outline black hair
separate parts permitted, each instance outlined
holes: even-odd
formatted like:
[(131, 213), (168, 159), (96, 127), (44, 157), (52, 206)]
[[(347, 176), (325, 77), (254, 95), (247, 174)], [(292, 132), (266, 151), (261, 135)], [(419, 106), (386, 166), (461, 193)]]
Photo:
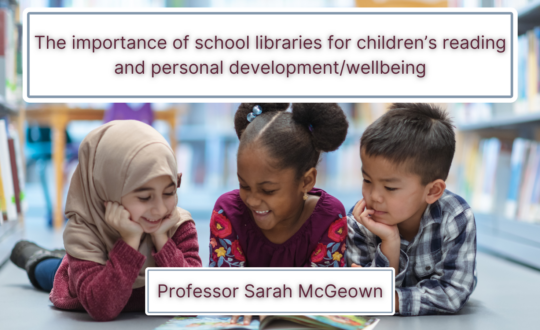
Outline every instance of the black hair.
[(446, 180), (448, 175), (454, 154), (456, 144), (452, 121), (447, 113), (435, 105), (423, 103), (396, 103), (391, 105), (389, 111), (373, 123), (366, 129), (361, 138), (361, 149), (369, 156), (381, 156), (396, 164), (407, 164), (410, 171), (420, 176), (423, 186), (437, 179)]
[[(316, 167), (321, 153), (336, 150), (346, 138), (348, 126), (347, 118), (340, 106), (334, 103), (293, 103), (291, 112), (285, 112), (290, 104), (284, 103), (241, 103), (235, 115), (235, 129), (240, 141), (239, 152), (244, 147), (256, 141), (264, 148), (275, 161), (276, 166), (281, 169), (288, 168), (296, 168), (297, 180), (311, 168)], [(262, 113), (250, 123), (246, 118), (256, 105), (261, 107)]]

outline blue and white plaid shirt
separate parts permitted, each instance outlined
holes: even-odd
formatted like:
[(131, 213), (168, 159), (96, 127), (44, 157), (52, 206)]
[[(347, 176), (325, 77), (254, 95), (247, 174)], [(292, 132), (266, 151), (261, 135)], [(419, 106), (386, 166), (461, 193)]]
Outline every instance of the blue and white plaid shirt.
[[(399, 269), (395, 279), (396, 289), (399, 299), (399, 314), (404, 315), (421, 315), (443, 313), (455, 313), (461, 309), (473, 291), (476, 284), (476, 230), (473, 212), (464, 199), (446, 190), (438, 201), (428, 206), (422, 217), (418, 233), (411, 242), (401, 238)], [(353, 263), (366, 267), (389, 267), (389, 261), (380, 249), (381, 239), (369, 231), (355, 220), (350, 209), (348, 216), (347, 262), (349, 266)]]

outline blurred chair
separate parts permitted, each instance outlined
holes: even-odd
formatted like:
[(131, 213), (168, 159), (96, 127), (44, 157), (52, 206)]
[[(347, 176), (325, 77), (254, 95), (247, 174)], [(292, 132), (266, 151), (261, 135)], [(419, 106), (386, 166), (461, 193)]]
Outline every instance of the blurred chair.
[[(52, 227), (53, 213), (52, 203), (48, 188), (46, 171), (48, 161), (50, 161), (52, 157), (52, 144), (51, 131), (50, 127), (28, 126), (26, 133), (26, 137), (25, 154), (27, 166), (36, 165), (42, 190), (44, 195), (47, 212), (46, 217), (48, 226)], [(78, 159), (78, 143), (73, 142), (66, 129), (66, 155), (68, 163)]]

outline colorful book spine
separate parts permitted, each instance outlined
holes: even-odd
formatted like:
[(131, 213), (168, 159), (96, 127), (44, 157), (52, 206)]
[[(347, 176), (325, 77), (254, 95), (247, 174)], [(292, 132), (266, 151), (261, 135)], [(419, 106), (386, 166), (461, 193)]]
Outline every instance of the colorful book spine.
[(482, 158), (483, 158), (482, 165), (482, 170), (479, 174), (484, 176), (481, 188), (478, 210), (482, 212), (491, 213), (494, 207), (495, 184), (498, 160), (501, 147), (501, 142), (496, 138), (492, 138), (485, 141)]
[(534, 30), (529, 30), (527, 33), (528, 46), (527, 59), (527, 82), (526, 80), (527, 88), (528, 108), (531, 112), (537, 106), (538, 84), (537, 86), (538, 76), (538, 56), (537, 52), (538, 44), (538, 40)]
[(21, 199), (20, 201), (21, 191), (19, 181), (18, 166), (17, 168), (14, 139), (10, 138), (8, 140), (8, 145), (10, 160), (10, 165), (12, 173), (12, 179), (14, 190), (14, 197), (16, 206), (17, 214), (21, 214), (22, 211), (21, 206)]
[(520, 138), (516, 138), (513, 143), (511, 161), (511, 176), (505, 210), (505, 217), (511, 219), (515, 218), (517, 214), (517, 210), (520, 187), (522, 182), (523, 170), (526, 156), (530, 145), (530, 141)]
[(25, 190), (25, 173), (23, 157), (21, 148), (21, 144), (19, 139), (19, 135), (16, 129), (11, 124), (9, 127), (9, 135), (12, 140), (13, 138), (16, 165), (17, 169), (19, 187), (20, 191), (18, 195), (21, 205), (21, 210), (23, 213), (26, 209)]
[(540, 144), (538, 144), (537, 149), (537, 154), (539, 159), (536, 164), (537, 166), (535, 170), (535, 175), (532, 194), (531, 199), (531, 203), (530, 208), (528, 213), (529, 221), (536, 222), (540, 222)]
[(523, 183), (521, 189), (519, 198), (518, 213), (518, 218), (521, 220), (530, 222), (534, 221), (530, 213), (530, 209), (532, 205), (532, 199), (536, 177), (536, 173), (540, 162), (540, 143), (533, 142), (531, 144), (524, 174)]
[(0, 225), (5, 221), (7, 220), (7, 205), (4, 193), (2, 177), (1, 172), (1, 165), (0, 167), (0, 216)]
[(8, 141), (8, 137), (6, 128), (6, 124), (5, 120), (0, 120), (0, 164), (5, 202), (6, 202), (6, 211), (8, 220), (12, 221), (17, 220), (17, 211), (16, 207), (14, 190), (13, 179), (10, 160)]

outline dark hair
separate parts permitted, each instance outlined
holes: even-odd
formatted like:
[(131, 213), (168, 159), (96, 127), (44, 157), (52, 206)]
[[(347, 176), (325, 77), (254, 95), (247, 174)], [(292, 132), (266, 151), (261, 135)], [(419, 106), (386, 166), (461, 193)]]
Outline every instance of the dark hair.
[[(320, 153), (336, 150), (346, 138), (348, 126), (347, 119), (343, 111), (337, 104), (327, 103), (296, 103), (292, 105), (292, 112), (285, 112), (290, 104), (284, 103), (241, 103), (235, 115), (235, 129), (240, 141), (239, 151), (248, 144), (256, 141), (269, 152), (270, 156), (275, 159), (277, 168), (295, 168), (298, 179), (311, 168), (316, 166), (319, 161)], [(259, 105), (263, 112), (250, 123), (247, 119), (247, 115), (252, 112), (254, 105)]]
[(397, 164), (407, 163), (410, 171), (421, 176), (423, 186), (437, 179), (446, 180), (448, 175), (454, 154), (456, 142), (452, 122), (447, 113), (435, 105), (422, 103), (395, 103), (390, 106), (390, 110), (367, 128), (361, 137), (361, 147), (367, 156), (381, 156)]

